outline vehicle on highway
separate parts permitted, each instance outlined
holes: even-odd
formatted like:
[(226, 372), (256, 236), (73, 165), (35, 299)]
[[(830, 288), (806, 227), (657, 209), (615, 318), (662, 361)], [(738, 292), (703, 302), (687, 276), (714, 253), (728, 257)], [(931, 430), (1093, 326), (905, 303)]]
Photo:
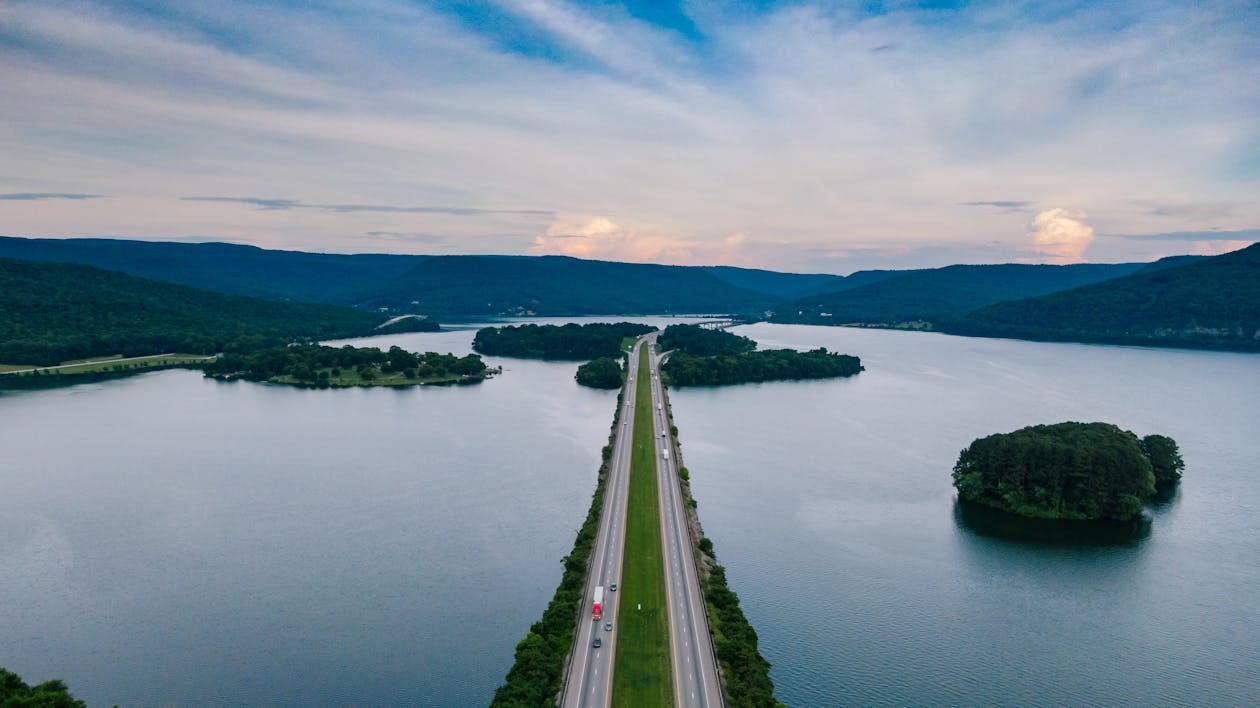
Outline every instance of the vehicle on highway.
[(602, 644), (601, 638), (597, 636), (593, 639), (592, 646), (595, 648), (600, 648)]
[(662, 452), (663, 459), (668, 460), (669, 458), (669, 453), (668, 449), (663, 449)]
[(607, 622), (604, 627), (606, 631), (611, 631), (613, 626), (611, 622)]
[(602, 607), (604, 590), (604, 586), (597, 586), (594, 593), (592, 611), (592, 619), (595, 621), (602, 619)]
[(617, 585), (615, 582), (610, 584), (609, 589), (611, 591), (616, 591), (617, 589)]

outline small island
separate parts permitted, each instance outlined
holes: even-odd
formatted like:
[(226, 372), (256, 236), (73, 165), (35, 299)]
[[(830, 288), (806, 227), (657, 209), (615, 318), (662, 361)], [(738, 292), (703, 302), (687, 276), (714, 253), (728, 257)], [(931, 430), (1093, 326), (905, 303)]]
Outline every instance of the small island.
[(452, 354), (412, 353), (394, 345), (386, 352), (376, 348), (358, 348), (347, 345), (339, 348), (307, 343), (265, 348), (246, 352), (229, 352), (204, 366), (206, 376), (223, 380), (240, 379), (293, 385), (311, 388), (335, 388), (373, 386), (404, 386), (428, 384), (460, 384), (480, 382), (495, 373), (474, 353), (460, 358)]
[(578, 367), (575, 377), (579, 384), (593, 388), (610, 389), (616, 389), (621, 387), (623, 382), (623, 370), (617, 360), (607, 357), (599, 357)]
[(658, 342), (661, 349), (671, 351), (662, 369), (670, 384), (677, 386), (708, 386), (758, 382), (850, 377), (864, 370), (858, 357), (829, 352), (824, 347), (804, 352), (790, 349), (757, 350), (754, 340), (717, 329), (710, 329), (695, 325), (670, 325), (660, 336)]
[(1173, 439), (1155, 434), (1141, 438), (1110, 423), (1065, 422), (1051, 425), (1038, 425), (978, 439), (961, 452), (952, 474), (961, 501), (992, 507), (1022, 517), (1044, 519), (1125, 521), (1135, 519), (1160, 490), (1177, 485), (1185, 465)]
[(602, 357), (615, 358), (621, 356), (624, 341), (657, 330), (653, 326), (626, 322), (616, 323), (600, 323), (553, 325), (526, 324), (514, 326), (489, 327), (479, 330), (474, 337), (473, 350), (485, 355), (556, 360), (581, 360)]

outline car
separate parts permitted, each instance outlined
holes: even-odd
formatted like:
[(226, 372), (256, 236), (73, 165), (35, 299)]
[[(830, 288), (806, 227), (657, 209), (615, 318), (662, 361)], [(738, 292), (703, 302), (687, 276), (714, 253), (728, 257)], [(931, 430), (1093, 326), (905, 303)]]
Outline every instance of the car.
[(595, 648), (600, 648), (602, 644), (601, 639), (600, 637), (595, 637), (593, 641), (592, 646)]
[(616, 591), (617, 589), (617, 585), (615, 582), (610, 584), (609, 589), (611, 591)]
[(611, 631), (613, 626), (611, 622), (607, 622), (604, 627), (606, 631)]

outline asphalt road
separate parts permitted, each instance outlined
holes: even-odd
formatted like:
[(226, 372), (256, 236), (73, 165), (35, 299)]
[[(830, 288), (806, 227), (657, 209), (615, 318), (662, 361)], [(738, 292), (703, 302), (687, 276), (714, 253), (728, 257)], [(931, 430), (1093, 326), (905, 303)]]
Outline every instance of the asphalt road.
[[(643, 340), (638, 340), (632, 352), (630, 374), (622, 404), (621, 421), (616, 432), (606, 488), (606, 496), (593, 552), (591, 569), (584, 595), (583, 612), (579, 619), (578, 636), (574, 650), (562, 702), (565, 707), (608, 706), (610, 702), (614, 661), (617, 608), (620, 592), (608, 590), (612, 583), (619, 582), (622, 564), (635, 404), (634, 387), (637, 383), (637, 368)], [(592, 601), (596, 586), (604, 586), (603, 620), (592, 622)], [(602, 646), (596, 649), (592, 646), (594, 637), (600, 637)], [(613, 631), (604, 629), (606, 622), (614, 622)]]
[[(701, 596), (694, 555), (686, 523), (684, 506), (677, 469), (677, 451), (670, 429), (668, 406), (659, 376), (659, 359), (655, 351), (655, 334), (647, 336), (651, 375), (654, 436), (658, 443), (657, 459), (664, 553), (675, 705), (681, 707), (723, 706), (711, 637), (708, 630), (705, 605)], [(667, 448), (669, 452), (667, 458), (663, 453)]]
[[(619, 582), (624, 546), (625, 526), (635, 408), (634, 392), (641, 346), (649, 346), (652, 411), (665, 563), (668, 619), (675, 705), (682, 707), (722, 706), (722, 700), (711, 639), (709, 634), (678, 480), (676, 448), (669, 427), (665, 395), (659, 379), (659, 359), (655, 351), (655, 334), (637, 341), (630, 358), (632, 363), (610, 464), (604, 509), (597, 534), (578, 632), (562, 702), (566, 708), (609, 706), (614, 662), (618, 592), (608, 590), (612, 583)], [(602, 621), (591, 621), (592, 600), (597, 586), (605, 587)], [(593, 648), (594, 637), (601, 638), (601, 647)], [(606, 622), (615, 622), (611, 631), (604, 629)]]

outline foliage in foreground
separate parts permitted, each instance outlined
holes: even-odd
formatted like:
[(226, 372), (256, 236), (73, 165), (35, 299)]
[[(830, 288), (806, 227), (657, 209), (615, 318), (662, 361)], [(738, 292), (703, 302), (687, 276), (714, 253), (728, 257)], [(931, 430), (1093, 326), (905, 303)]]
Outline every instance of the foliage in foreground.
[(621, 356), (621, 341), (628, 337), (637, 337), (657, 329), (649, 325), (622, 322), (613, 324), (603, 323), (552, 325), (525, 324), (521, 325), (483, 328), (476, 333), (473, 343), (473, 350), (486, 355), (546, 359), (577, 360)]
[(376, 348), (358, 348), (347, 345), (339, 348), (312, 344), (297, 344), (243, 352), (229, 352), (205, 366), (206, 375), (215, 378), (240, 378), (253, 381), (273, 381), (319, 387), (365, 385), (396, 385), (433, 382), (447, 382), (481, 380), (488, 375), (487, 367), (476, 353), (457, 358), (454, 354), (412, 353), (395, 346), (386, 352)]
[(979, 438), (961, 452), (952, 477), (962, 500), (983, 504), (1026, 517), (1064, 519), (1103, 519), (1126, 520), (1136, 517), (1158, 489), (1154, 467), (1160, 468), (1160, 486), (1176, 483), (1184, 466), (1175, 442), (1165, 436), (1149, 436), (1142, 441), (1134, 434), (1107, 423), (1065, 423), (1031, 426), (1009, 433)]
[(612, 442), (621, 416), (622, 398), (619, 394), (608, 445), (602, 449), (603, 462), (599, 472), (597, 485), (588, 514), (576, 537), (573, 549), (563, 560), (564, 571), (559, 586), (539, 621), (534, 623), (525, 637), (516, 647), (515, 660), (502, 685), (496, 690), (491, 706), (501, 708), (533, 708), (553, 705), (561, 687), (565, 660), (571, 647), (577, 615), (582, 605), (587, 566), (597, 533), (612, 451)]
[(575, 376), (577, 382), (582, 385), (595, 388), (608, 389), (621, 388), (623, 381), (623, 374), (620, 364), (614, 359), (606, 357), (601, 357), (579, 366)]
[(66, 685), (61, 680), (51, 680), (33, 687), (28, 685), (16, 674), (0, 667), (0, 708), (86, 708), (86, 704), (82, 701), (74, 699)]

